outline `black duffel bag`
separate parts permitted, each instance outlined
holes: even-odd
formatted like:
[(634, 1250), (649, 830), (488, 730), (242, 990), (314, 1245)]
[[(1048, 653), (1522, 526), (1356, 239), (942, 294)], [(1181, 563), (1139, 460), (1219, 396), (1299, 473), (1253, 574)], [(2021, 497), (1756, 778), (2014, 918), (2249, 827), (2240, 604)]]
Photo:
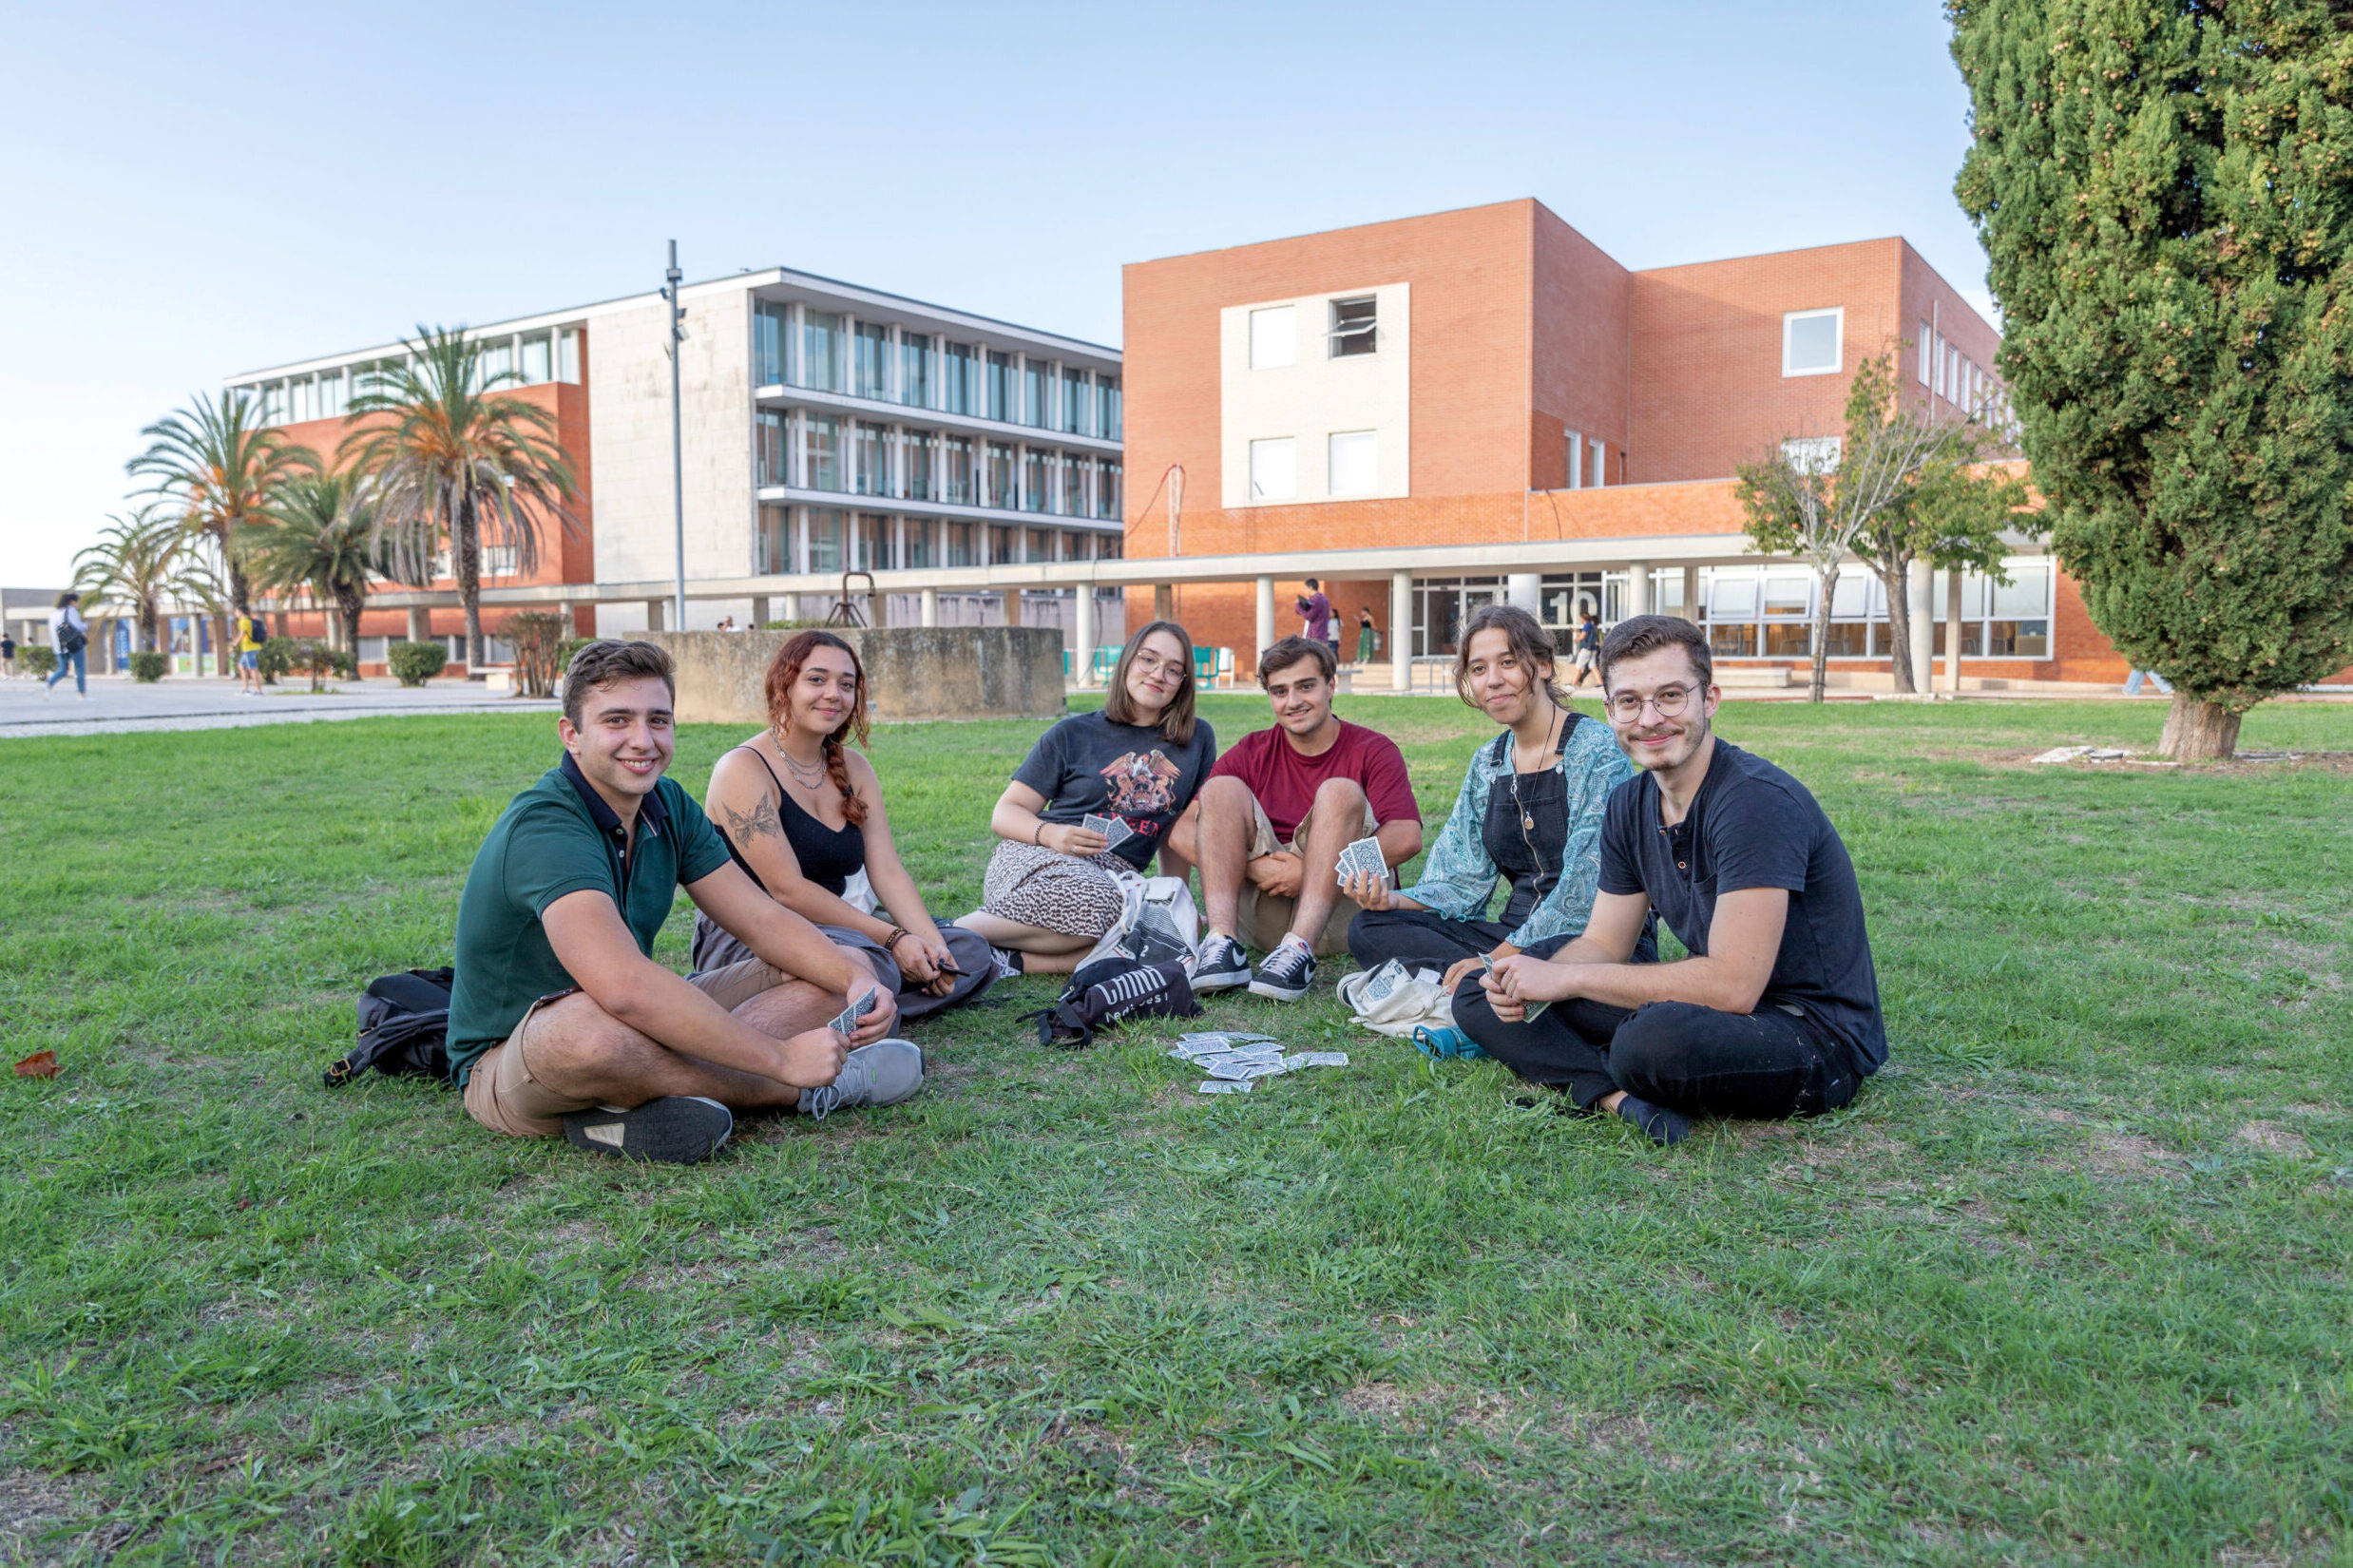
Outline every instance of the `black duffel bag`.
[(357, 1004), (358, 1037), (355, 1048), (329, 1067), (322, 1076), (327, 1088), (339, 1087), (371, 1067), (389, 1076), (419, 1076), (447, 1083), (450, 1075), (445, 1038), (455, 970), (445, 967), (435, 970), (414, 969), (377, 978), (369, 985)]

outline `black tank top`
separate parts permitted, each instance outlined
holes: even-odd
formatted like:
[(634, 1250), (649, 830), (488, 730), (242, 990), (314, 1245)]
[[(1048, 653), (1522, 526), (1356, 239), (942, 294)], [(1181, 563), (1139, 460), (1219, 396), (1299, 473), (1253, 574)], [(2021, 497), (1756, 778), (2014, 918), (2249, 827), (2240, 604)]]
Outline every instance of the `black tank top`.
[[(847, 824), (840, 830), (830, 828), (795, 801), (764, 755), (747, 744), (735, 749), (751, 751), (772, 775), (781, 803), (779, 823), (804, 877), (838, 897), (844, 892), (848, 878), (864, 869), (863, 832), (854, 824)], [(765, 886), (734, 841), (720, 829), (732, 858), (766, 891)]]

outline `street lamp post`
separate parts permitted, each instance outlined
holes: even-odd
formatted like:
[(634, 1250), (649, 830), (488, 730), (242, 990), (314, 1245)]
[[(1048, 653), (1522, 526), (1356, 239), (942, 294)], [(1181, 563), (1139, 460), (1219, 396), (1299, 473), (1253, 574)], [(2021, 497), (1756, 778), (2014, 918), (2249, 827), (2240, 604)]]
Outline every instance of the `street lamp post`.
[(669, 307), (667, 352), (672, 362), (673, 453), (674, 467), (674, 553), (675, 574), (674, 618), (676, 630), (686, 630), (686, 602), (683, 515), (682, 426), (680, 392), (679, 346), (685, 338), (679, 290), (682, 275), (679, 266), (677, 241), (669, 240), (669, 263), (665, 273), (666, 286), (660, 291)]

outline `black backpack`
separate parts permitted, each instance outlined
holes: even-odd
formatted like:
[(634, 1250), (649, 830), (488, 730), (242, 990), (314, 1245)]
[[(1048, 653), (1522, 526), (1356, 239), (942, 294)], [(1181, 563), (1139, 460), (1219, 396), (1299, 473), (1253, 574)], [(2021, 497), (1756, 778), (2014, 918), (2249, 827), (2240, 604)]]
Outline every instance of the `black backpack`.
[(61, 658), (69, 658), (86, 647), (87, 640), (85, 632), (68, 621), (61, 621), (57, 628), (57, 651)]
[(1092, 1043), (1096, 1031), (1138, 1017), (1193, 1017), (1203, 1011), (1194, 993), (1189, 973), (1182, 959), (1148, 965), (1116, 954), (1081, 966), (1073, 976), (1056, 1005), (1036, 1015), (1041, 1043), (1080, 1049)]
[(331, 1088), (344, 1085), (359, 1073), (372, 1067), (390, 1076), (422, 1076), (448, 1082), (450, 1070), (446, 1050), (446, 1033), (454, 975), (452, 967), (434, 970), (414, 969), (377, 978), (369, 985), (357, 1004), (358, 1038), (356, 1047), (324, 1071), (324, 1084)]
[(250, 616), (249, 621), (249, 640), (258, 646), (268, 641), (269, 634), (259, 616)]

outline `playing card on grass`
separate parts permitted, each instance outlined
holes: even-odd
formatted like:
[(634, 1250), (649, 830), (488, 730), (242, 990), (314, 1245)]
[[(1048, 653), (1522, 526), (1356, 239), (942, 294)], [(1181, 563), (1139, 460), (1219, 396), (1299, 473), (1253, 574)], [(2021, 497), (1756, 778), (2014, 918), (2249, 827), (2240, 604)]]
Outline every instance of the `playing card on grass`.
[(1206, 1095), (1241, 1094), (1251, 1092), (1254, 1084), (1249, 1080), (1232, 1081), (1213, 1080), (1200, 1082), (1196, 1087), (1196, 1093)]

